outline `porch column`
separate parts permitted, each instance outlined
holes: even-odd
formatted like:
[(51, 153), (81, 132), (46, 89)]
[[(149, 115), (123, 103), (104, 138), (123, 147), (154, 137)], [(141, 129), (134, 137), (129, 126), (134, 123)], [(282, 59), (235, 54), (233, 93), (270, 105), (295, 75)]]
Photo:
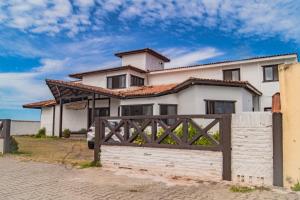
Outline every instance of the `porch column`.
[(60, 108), (59, 123), (59, 137), (62, 137), (62, 125), (63, 111), (63, 99), (60, 99)]
[(90, 117), (89, 112), (89, 105), (90, 105), (89, 101), (90, 103), (89, 98), (87, 98), (87, 129), (88, 131), (90, 127), (89, 120), (90, 120), (89, 117)]
[(56, 105), (54, 105), (53, 108), (53, 112), (52, 125), (52, 136), (56, 135), (55, 134), (55, 117)]
[(93, 93), (92, 100), (92, 118), (91, 122), (93, 123), (95, 120), (95, 93)]

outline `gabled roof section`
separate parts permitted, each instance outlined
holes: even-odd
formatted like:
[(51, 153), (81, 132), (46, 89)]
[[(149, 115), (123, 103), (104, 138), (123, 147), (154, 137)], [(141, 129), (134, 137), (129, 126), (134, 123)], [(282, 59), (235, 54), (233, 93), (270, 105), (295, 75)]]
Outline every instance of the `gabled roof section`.
[(56, 100), (52, 100), (44, 101), (33, 103), (23, 105), (24, 108), (37, 108), (46, 107), (54, 105), (58, 102), (61, 97), (68, 96), (76, 97), (88, 96), (94, 93), (103, 95), (109, 97), (120, 99), (144, 98), (147, 97), (154, 97), (166, 95), (176, 93), (195, 85), (223, 86), (226, 87), (236, 87), (243, 88), (255, 95), (262, 95), (262, 93), (247, 81), (229, 81), (210, 79), (206, 79), (194, 78), (192, 77), (180, 83), (176, 83), (168, 84), (147, 86), (137, 87), (127, 89), (115, 90), (107, 89), (100, 87), (86, 85), (78, 82), (70, 82), (58, 80), (46, 80), (46, 82)]
[(32, 103), (31, 103), (23, 105), (23, 108), (34, 108), (39, 109), (43, 107), (48, 107), (56, 105), (56, 103), (55, 99), (50, 99), (52, 100), (48, 100)]
[(94, 86), (87, 85), (77, 82), (71, 82), (59, 80), (54, 80), (46, 79), (46, 83), (51, 91), (56, 100), (57, 100), (64, 96), (72, 96), (70, 95), (76, 96), (89, 95), (95, 93), (95, 94), (106, 95), (104, 96), (119, 98), (119, 96), (116, 92), (112, 90)]
[(295, 57), (298, 61), (298, 54), (296, 53), (289, 53), (285, 54), (281, 54), (265, 56), (261, 56), (253, 57), (242, 59), (232, 60), (228, 60), (217, 62), (206, 63), (202, 64), (198, 64), (186, 66), (171, 67), (171, 68), (155, 70), (148, 72), (151, 74), (168, 72), (182, 70), (186, 70), (198, 68), (213, 65), (217, 66), (221, 65), (220, 66), (232, 64), (237, 64), (251, 62), (251, 61), (255, 62), (259, 61), (263, 61), (267, 59), (274, 58), (282, 59), (286, 58), (290, 58)]
[(83, 79), (81, 78), (85, 75), (89, 75), (95, 73), (103, 73), (117, 71), (123, 70), (127, 70), (127, 69), (135, 71), (140, 73), (144, 73), (148, 72), (143, 70), (130, 65), (126, 65), (128, 66), (122, 66), (111, 68), (102, 69), (90, 71), (78, 73), (71, 74), (68, 76), (74, 78)]
[(115, 56), (122, 58), (122, 56), (130, 55), (133, 54), (144, 53), (148, 53), (164, 61), (165, 62), (170, 62), (170, 59), (157, 52), (152, 49), (148, 48), (143, 48), (145, 49), (140, 49), (136, 50), (128, 51), (116, 53)]
[(247, 81), (238, 81), (222, 80), (212, 79), (194, 78), (192, 77), (187, 80), (177, 85), (173, 90), (174, 92), (178, 92), (187, 88), (193, 85), (206, 85), (217, 86), (236, 87), (240, 87), (245, 89), (252, 93), (260, 96), (262, 93), (251, 84)]

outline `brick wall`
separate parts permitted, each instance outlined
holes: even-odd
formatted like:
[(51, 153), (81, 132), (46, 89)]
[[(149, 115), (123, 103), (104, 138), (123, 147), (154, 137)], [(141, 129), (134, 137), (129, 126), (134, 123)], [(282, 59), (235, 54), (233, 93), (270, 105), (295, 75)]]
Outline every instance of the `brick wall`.
[(170, 175), (175, 176), (191, 176), (200, 178), (206, 180), (222, 180), (222, 152), (191, 150), (170, 149), (162, 148), (132, 147), (118, 146), (110, 146), (102, 145), (101, 150), (101, 161), (104, 167), (122, 167), (140, 170), (146, 169), (150, 172), (156, 173), (168, 176)]
[(272, 122), (272, 114), (264, 112), (255, 112), (253, 113), (241, 113), (232, 115), (232, 177), (233, 181), (238, 182), (244, 182), (250, 184), (260, 185), (263, 184), (268, 185), (272, 185), (273, 181), (273, 155)]

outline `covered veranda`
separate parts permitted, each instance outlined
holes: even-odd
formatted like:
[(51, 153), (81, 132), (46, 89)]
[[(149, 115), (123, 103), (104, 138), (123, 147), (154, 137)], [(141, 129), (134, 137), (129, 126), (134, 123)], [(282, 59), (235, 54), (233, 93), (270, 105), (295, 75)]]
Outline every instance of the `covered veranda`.
[[(73, 103), (73, 107), (75, 102), (81, 102), (81, 106), (84, 105), (87, 109), (86, 119), (87, 125), (87, 130), (91, 124), (96, 116), (111, 116), (111, 98), (119, 98), (120, 96), (116, 94), (109, 90), (104, 89), (104, 88), (89, 86), (74, 82), (69, 82), (54, 80), (46, 80), (46, 83), (54, 97), (56, 102), (59, 106), (58, 112), (58, 127), (59, 137), (62, 137), (63, 129), (64, 110), (63, 108), (65, 104)], [(102, 112), (96, 113), (96, 102), (101, 100), (107, 102), (105, 108)], [(57, 106), (53, 106), (53, 127), (54, 125), (56, 115), (55, 110)], [(80, 104), (76, 105), (80, 107)]]

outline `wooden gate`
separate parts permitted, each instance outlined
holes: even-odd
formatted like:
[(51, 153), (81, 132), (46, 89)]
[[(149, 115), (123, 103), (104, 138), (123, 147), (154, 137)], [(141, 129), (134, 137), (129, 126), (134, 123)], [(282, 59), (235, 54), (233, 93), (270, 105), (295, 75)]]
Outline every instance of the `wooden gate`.
[(187, 149), (213, 151), (221, 151), (223, 156), (223, 169), (222, 176), (223, 180), (231, 180), (231, 115), (164, 115), (160, 116), (143, 116), (109, 117), (100, 117), (95, 119), (95, 138), (94, 161), (100, 161), (100, 151), (101, 145), (116, 145), (141, 147), (166, 148)]

